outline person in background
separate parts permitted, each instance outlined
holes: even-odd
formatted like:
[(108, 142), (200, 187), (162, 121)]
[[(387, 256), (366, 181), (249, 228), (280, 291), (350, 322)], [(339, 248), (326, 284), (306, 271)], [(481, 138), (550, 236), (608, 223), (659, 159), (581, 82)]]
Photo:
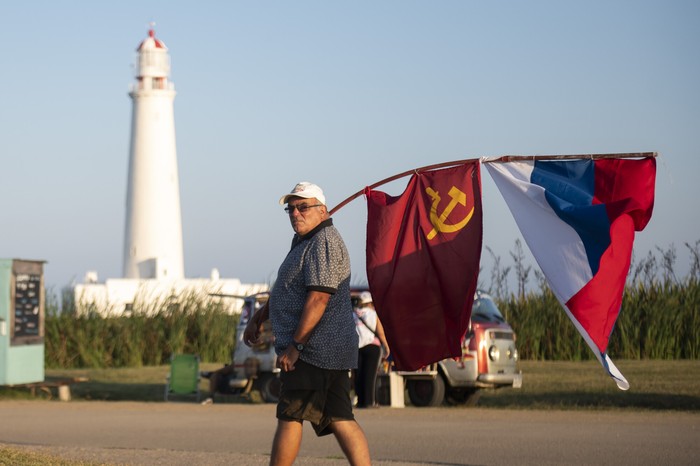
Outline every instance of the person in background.
[(355, 380), (355, 390), (357, 397), (357, 408), (375, 408), (380, 406), (376, 401), (376, 381), (380, 360), (389, 356), (390, 352), (383, 328), (373, 304), (371, 293), (364, 290), (360, 295), (358, 305), (355, 309), (354, 313), (359, 341), (358, 364)]
[(249, 321), (244, 332), (244, 342), (249, 345), (256, 344), (261, 334), (263, 322), (269, 318), (275, 339), (275, 348), (280, 375), (281, 387), (277, 411), (277, 428), (273, 441), (270, 465), (292, 465), (302, 444), (303, 421), (310, 421), (318, 437), (333, 433), (350, 465), (369, 465), (371, 461), (366, 436), (354, 417), (350, 395), (350, 371), (357, 367), (358, 346), (350, 294), (350, 260), (345, 244), (328, 213), (323, 192), (317, 185), (301, 181), (278, 201), (284, 206), (295, 234), (290, 249), (280, 267), (268, 301)]
[(230, 389), (228, 385), (229, 378), (236, 374), (235, 373), (233, 363), (229, 364), (226, 364), (221, 368), (214, 371), (203, 371), (199, 373), (201, 377), (209, 379), (209, 395), (206, 399), (202, 401), (202, 404), (210, 404), (214, 402), (214, 398), (218, 392), (223, 394), (230, 393)]

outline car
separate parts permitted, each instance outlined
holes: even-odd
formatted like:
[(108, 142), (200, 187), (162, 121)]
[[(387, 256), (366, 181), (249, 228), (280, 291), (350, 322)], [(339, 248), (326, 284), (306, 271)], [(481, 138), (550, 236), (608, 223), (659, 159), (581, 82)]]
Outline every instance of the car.
[[(477, 404), (482, 389), (507, 387), (520, 388), (522, 384), (522, 373), (517, 369), (518, 353), (516, 345), (516, 334), (505, 320), (491, 296), (480, 290), (476, 290), (469, 327), (462, 339), (462, 355), (456, 358), (447, 358), (416, 371), (398, 371), (405, 383), (406, 393), (411, 404), (420, 407), (447, 404), (473, 406)], [(383, 404), (388, 404), (388, 371), (379, 375), (378, 392), (378, 400)], [(363, 290), (355, 289), (353, 293), (356, 297)]]

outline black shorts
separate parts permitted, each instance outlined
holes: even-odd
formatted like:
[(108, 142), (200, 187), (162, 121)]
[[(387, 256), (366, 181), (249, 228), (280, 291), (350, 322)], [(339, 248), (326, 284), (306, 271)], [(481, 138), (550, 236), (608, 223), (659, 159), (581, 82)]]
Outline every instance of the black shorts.
[(281, 387), (279, 401), (277, 407), (277, 418), (286, 421), (301, 421), (305, 420), (310, 421), (318, 437), (330, 434), (329, 425), (334, 421), (354, 420), (350, 395), (350, 379), (348, 370), (336, 370), (322, 369), (302, 361), (298, 360), (293, 371), (280, 373)]

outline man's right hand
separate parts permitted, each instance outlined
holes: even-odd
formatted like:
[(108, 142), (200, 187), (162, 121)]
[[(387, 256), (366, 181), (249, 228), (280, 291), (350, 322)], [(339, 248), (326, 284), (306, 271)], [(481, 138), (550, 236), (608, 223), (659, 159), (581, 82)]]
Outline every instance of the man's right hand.
[(262, 326), (257, 324), (254, 318), (251, 318), (248, 322), (244, 331), (243, 340), (246, 345), (250, 347), (255, 344), (259, 343), (260, 338), (262, 331)]
[(246, 326), (243, 337), (244, 343), (249, 347), (255, 344), (261, 343), (261, 337), (263, 328), (263, 324), (269, 317), (269, 302), (266, 302), (262, 307), (251, 316)]

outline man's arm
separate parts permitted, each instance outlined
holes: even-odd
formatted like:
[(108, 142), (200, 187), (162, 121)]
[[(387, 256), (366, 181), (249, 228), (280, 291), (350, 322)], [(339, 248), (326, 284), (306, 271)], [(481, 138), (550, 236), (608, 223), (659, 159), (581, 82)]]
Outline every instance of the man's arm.
[(256, 312), (250, 318), (245, 329), (243, 339), (244, 343), (248, 346), (258, 343), (262, 330), (262, 324), (269, 319), (269, 300)]
[[(313, 291), (308, 291), (303, 311), (298, 325), (293, 337), (294, 341), (302, 344), (306, 344), (312, 332), (322, 317), (325, 311), (331, 295), (325, 292)], [(276, 364), (284, 371), (289, 371), (294, 370), (294, 365), (299, 358), (300, 352), (291, 344), (278, 359)]]

